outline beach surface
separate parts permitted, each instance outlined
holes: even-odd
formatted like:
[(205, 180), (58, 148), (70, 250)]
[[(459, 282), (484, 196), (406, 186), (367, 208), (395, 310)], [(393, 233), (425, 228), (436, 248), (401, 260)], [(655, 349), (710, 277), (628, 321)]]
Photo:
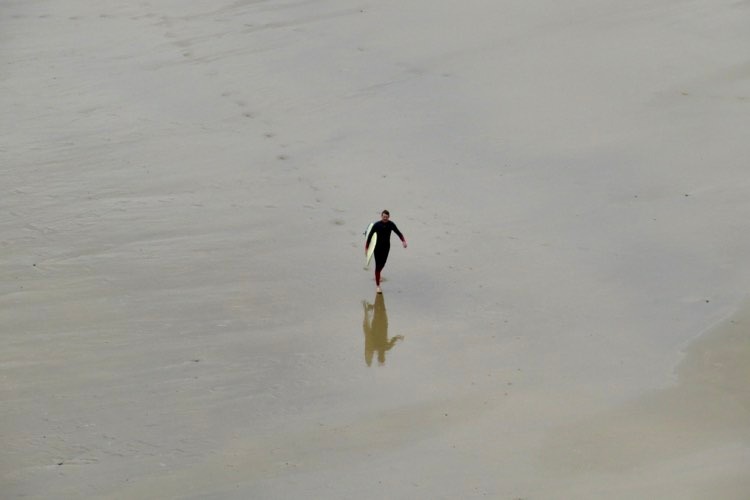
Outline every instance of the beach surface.
[[(747, 1), (469, 0), (460, 2), (339, 0), (186, 2), (175, 0), (114, 1), (0, 0), (0, 498), (83, 498), (558, 499), (747, 499), (750, 488), (750, 242), (749, 231), (750, 5)], [(410, 246), (392, 245), (381, 296), (376, 296), (372, 270), (364, 270), (363, 230), (387, 208)]]

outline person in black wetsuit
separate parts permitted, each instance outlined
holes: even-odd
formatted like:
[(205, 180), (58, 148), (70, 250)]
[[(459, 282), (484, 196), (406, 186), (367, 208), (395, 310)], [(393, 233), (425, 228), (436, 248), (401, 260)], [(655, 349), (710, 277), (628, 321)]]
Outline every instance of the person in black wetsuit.
[(385, 265), (387, 260), (390, 248), (390, 240), (391, 232), (395, 232), (400, 239), (404, 248), (407, 248), (407, 242), (405, 238), (394, 223), (390, 219), (390, 215), (388, 210), (383, 210), (380, 221), (374, 223), (372, 228), (367, 236), (365, 247), (365, 253), (367, 253), (373, 234), (377, 234), (377, 240), (374, 252), (375, 265), (375, 277), (377, 293), (383, 293), (380, 287), (381, 277), (381, 272)]

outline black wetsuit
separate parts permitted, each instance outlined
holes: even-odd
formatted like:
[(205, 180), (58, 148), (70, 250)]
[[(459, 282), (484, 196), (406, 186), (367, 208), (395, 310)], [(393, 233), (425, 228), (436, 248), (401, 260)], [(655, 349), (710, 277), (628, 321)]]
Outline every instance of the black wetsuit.
[(395, 232), (402, 242), (405, 240), (403, 235), (392, 221), (385, 222), (381, 220), (374, 223), (370, 232), (367, 237), (366, 247), (369, 247), (371, 239), (373, 234), (377, 234), (377, 240), (374, 252), (374, 257), (376, 265), (375, 271), (378, 278), (380, 272), (384, 267), (387, 260), (390, 248), (390, 242), (391, 232)]

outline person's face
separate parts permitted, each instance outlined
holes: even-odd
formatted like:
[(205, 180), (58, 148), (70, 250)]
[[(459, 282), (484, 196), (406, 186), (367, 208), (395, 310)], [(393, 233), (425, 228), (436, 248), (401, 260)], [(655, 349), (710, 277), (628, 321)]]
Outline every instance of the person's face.
[(384, 222), (388, 222), (390, 217), (389, 214), (387, 214), (383, 213), (382, 215), (381, 213), (381, 220)]

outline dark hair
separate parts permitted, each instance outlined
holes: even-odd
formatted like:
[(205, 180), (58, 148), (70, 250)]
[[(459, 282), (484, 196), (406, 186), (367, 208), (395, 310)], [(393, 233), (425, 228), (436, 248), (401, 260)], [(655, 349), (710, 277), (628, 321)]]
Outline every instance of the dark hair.
[(381, 215), (385, 214), (386, 215), (390, 215), (389, 211), (387, 210), (383, 210), (381, 213)]

